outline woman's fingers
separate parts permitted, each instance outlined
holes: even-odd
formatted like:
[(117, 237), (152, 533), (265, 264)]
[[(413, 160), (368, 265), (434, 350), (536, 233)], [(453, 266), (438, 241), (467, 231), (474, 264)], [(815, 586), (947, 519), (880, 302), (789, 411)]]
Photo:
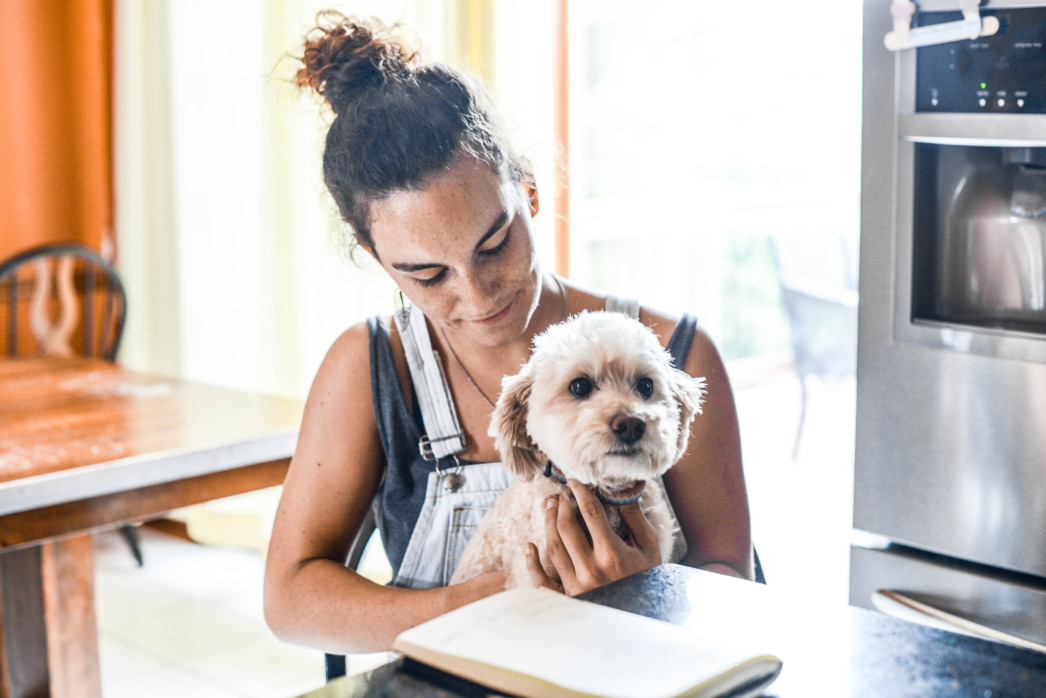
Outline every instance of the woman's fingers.
[[(591, 537), (591, 547), (600, 552), (606, 550), (619, 540), (611, 527), (603, 504), (593, 492), (585, 485), (574, 479), (568, 479), (567, 484), (573, 493), (579, 510)], [(586, 537), (584, 549), (588, 551), (589, 545)]]
[(565, 588), (571, 585), (575, 579), (574, 564), (561, 536), (559, 528), (559, 519), (560, 509), (572, 509), (568, 506), (562, 508), (560, 496), (553, 496), (546, 499), (545, 518), (546, 540), (546, 549), (551, 563)]
[(590, 555), (591, 545), (584, 526), (580, 522), (578, 517), (579, 505), (568, 493), (559, 494), (556, 525), (559, 535), (572, 560), (576, 561), (584, 559)]
[(526, 550), (526, 566), (531, 584), (536, 588), (546, 588), (561, 592), (563, 591), (562, 585), (556, 580), (547, 574), (541, 564), (539, 554), (537, 547), (534, 543), (527, 543)]
[(660, 545), (656, 531), (644, 514), (638, 503), (619, 506), (618, 510), (623, 520), (630, 530), (635, 546), (648, 553), (656, 551), (660, 562)]

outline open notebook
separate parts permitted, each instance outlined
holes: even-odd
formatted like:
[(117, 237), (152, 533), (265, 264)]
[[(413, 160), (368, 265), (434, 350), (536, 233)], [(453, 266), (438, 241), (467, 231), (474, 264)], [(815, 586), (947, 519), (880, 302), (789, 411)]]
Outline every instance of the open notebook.
[(415, 660), (500, 691), (528, 697), (595, 696), (606, 698), (666, 698), (685, 695), (707, 698), (758, 696), (778, 675), (782, 664), (777, 657), (745, 647), (723, 645), (718, 638), (705, 637), (671, 624), (568, 597), (547, 590), (513, 589), (470, 604), (406, 631), (395, 640), (394, 649)]

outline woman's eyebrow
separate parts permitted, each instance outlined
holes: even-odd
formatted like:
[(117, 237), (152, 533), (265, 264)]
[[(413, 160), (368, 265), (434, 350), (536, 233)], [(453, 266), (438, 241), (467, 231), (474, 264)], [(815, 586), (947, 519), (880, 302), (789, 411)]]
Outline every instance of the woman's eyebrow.
[(390, 265), (395, 269), (402, 272), (409, 273), (443, 266), (442, 264), (432, 263), (408, 264), (410, 263), (394, 263)]
[[(502, 211), (494, 222), (482, 236), (476, 245), (476, 249), (478, 249), (504, 226), (508, 220), (508, 211)], [(444, 266), (443, 264), (437, 263), (393, 263), (389, 266), (399, 271), (406, 273), (410, 273)]]
[(483, 236), (481, 237), (476, 246), (477, 251), (479, 249), (494, 235), (505, 225), (508, 220), (508, 212), (503, 210), (498, 217)]

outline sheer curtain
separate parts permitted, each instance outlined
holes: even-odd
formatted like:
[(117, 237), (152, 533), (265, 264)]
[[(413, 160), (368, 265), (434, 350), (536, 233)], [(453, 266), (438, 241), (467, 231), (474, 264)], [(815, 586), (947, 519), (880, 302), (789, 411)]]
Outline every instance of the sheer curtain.
[[(303, 398), (323, 354), (341, 331), (368, 316), (391, 311), (394, 288), (380, 269), (361, 253), (353, 264), (334, 243), (341, 224), (321, 182), (320, 159), (329, 114), (321, 110), (315, 98), (290, 84), (303, 36), (326, 3), (315, 0), (119, 0), (116, 9), (116, 117), (117, 225), (123, 270), (130, 291), (129, 318), (121, 359), (127, 365), (206, 382)], [(351, 13), (402, 22), (438, 58), (470, 67), (488, 82), (520, 144), (542, 172), (550, 170), (550, 43), (547, 5), (483, 0), (370, 0), (352, 3)], [(544, 198), (541, 224), (551, 230), (551, 197)], [(543, 245), (551, 245), (551, 232), (542, 236)]]
[(293, 49), (287, 3), (258, 3), (252, 0), (154, 2), (150, 0), (124, 0), (117, 7), (117, 220), (123, 267), (130, 293), (129, 318), (122, 361), (135, 367), (179, 375), (194, 380), (302, 397), (308, 385), (307, 364), (315, 365), (339, 330), (378, 308), (377, 274), (349, 273), (329, 241), (330, 216), (322, 192), (318, 159), (322, 127), (315, 104), (294, 95), (281, 76), (280, 52)]

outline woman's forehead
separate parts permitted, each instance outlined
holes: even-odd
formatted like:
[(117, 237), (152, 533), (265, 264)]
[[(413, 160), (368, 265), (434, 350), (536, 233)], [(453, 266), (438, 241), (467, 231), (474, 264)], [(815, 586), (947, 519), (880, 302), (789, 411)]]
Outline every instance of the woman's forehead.
[(371, 205), (371, 234), (376, 247), (383, 256), (393, 249), (403, 245), (428, 247), (427, 241), (439, 247), (448, 240), (437, 239), (447, 237), (478, 238), (486, 233), (492, 223), (511, 207), (508, 192), (501, 177), (485, 163), (472, 158), (462, 158), (446, 170), (436, 175), (418, 189), (397, 191)]

